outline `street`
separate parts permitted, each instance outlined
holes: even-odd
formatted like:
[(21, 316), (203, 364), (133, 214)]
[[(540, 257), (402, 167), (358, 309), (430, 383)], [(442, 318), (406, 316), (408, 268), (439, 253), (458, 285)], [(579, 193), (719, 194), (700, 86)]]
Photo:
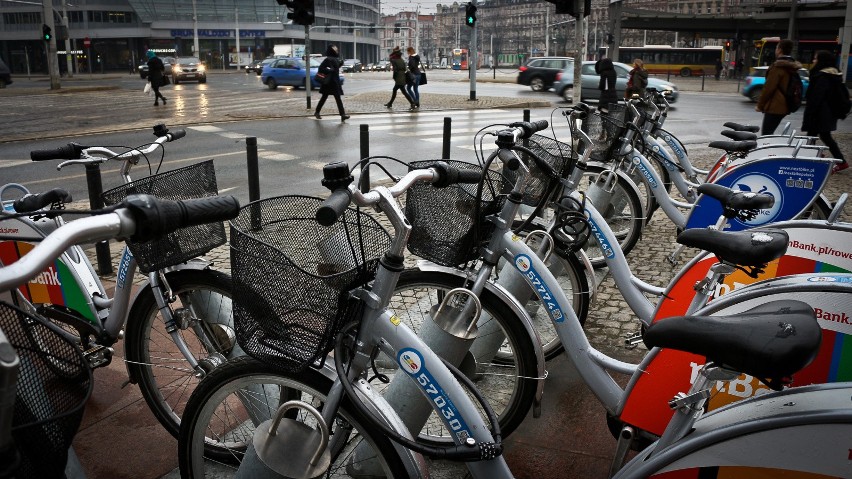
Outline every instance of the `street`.
[[(145, 82), (136, 75), (120, 75), (107, 79), (86, 80), (86, 74), (65, 83), (78, 90), (60, 94), (0, 94), (0, 105), (7, 117), (0, 145), (0, 183), (17, 182), (36, 192), (59, 186), (68, 189), (76, 200), (88, 199), (84, 168), (75, 165), (56, 172), (57, 161), (34, 163), (29, 160), (30, 150), (60, 147), (72, 141), (89, 146), (109, 146), (116, 152), (145, 145), (154, 139), (150, 128), (161, 122), (171, 129), (186, 128), (187, 137), (165, 145), (162, 166), (160, 151), (148, 158), (151, 168), (141, 163), (130, 174), (138, 179), (154, 171), (164, 171), (214, 158), (220, 190), (248, 201), (245, 137), (257, 137), (260, 170), (261, 197), (290, 193), (321, 194), (321, 166), (330, 161), (355, 162), (361, 157), (361, 124), (369, 127), (369, 154), (390, 156), (405, 161), (441, 158), (445, 117), (451, 119), (451, 159), (474, 161), (474, 134), (485, 126), (522, 120), (523, 108), (509, 106), (531, 106), (531, 119), (550, 119), (553, 129), (547, 133), (564, 140), (569, 136), (564, 117), (554, 113), (554, 108), (570, 106), (552, 92), (532, 92), (529, 88), (513, 83), (514, 72), (498, 71), (498, 82), (487, 82), (492, 72), (477, 72), (477, 102), (469, 101), (469, 84), (466, 71), (430, 70), (430, 84), (421, 87), (422, 110), (410, 114), (403, 98), (398, 98), (392, 113), (385, 108), (392, 82), (387, 71), (346, 74), (344, 105), (353, 116), (347, 123), (341, 123), (333, 101), (326, 103), (322, 120), (315, 120), (306, 108), (306, 91), (282, 87), (270, 91), (254, 73), (211, 74), (207, 84), (184, 83), (164, 89), (170, 104), (154, 108), (141, 90)], [(666, 127), (693, 150), (719, 138), (724, 121), (759, 124), (762, 118), (751, 103), (736, 92), (682, 91), (666, 122)], [(121, 184), (118, 163), (102, 166), (104, 190)], [(14, 86), (30, 90), (46, 88), (44, 83), (23, 78)], [(802, 110), (788, 117), (794, 128), (800, 126)], [(850, 122), (840, 122), (841, 132), (852, 132)], [(312, 106), (319, 100), (319, 92), (313, 91)], [(111, 89), (85, 90), (107, 84)]]

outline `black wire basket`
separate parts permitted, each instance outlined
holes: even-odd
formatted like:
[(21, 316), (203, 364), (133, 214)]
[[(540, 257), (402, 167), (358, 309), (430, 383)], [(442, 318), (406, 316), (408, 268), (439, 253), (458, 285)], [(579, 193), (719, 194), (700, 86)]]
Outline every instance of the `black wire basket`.
[[(127, 241), (128, 245), (136, 260), (140, 271), (145, 274), (184, 262), (202, 255), (226, 242), (224, 223), (218, 222), (182, 228), (159, 239), (142, 242)], [(153, 175), (104, 192), (102, 196), (106, 205), (118, 204), (131, 194), (149, 194), (163, 199), (180, 200), (217, 196), (218, 191), (213, 160), (208, 160), (203, 162), (182, 168)]]
[[(437, 188), (427, 183), (417, 183), (407, 190), (405, 214), (412, 227), (407, 247), (411, 253), (438, 264), (446, 266), (457, 266), (477, 258), (479, 254), (479, 246), (488, 240), (495, 226), (485, 220), (485, 216), (499, 212), (505, 200), (504, 177), (497, 171), (487, 170), (477, 213), (477, 184), (457, 184), (442, 188)], [(460, 169), (483, 170), (479, 165), (451, 160), (427, 160), (409, 163), (410, 169), (428, 168), (440, 161), (445, 162)]]
[(530, 176), (524, 191), (522, 202), (530, 206), (536, 206), (542, 201), (542, 196), (548, 194), (551, 181), (568, 174), (575, 164), (577, 158), (570, 144), (541, 135), (535, 134), (529, 139), (525, 141), (525, 146), (552, 167), (558, 178), (552, 178), (536, 165), (532, 159), (525, 159), (526, 153), (520, 153), (520, 157), (530, 169)]
[(626, 131), (627, 126), (625, 120), (625, 106), (620, 104), (610, 104), (606, 113), (597, 111), (591, 112), (582, 120), (581, 128), (592, 140), (592, 151), (590, 155), (590, 160), (605, 162), (613, 160), (620, 144), (620, 140)]
[(92, 392), (93, 384), (91, 371), (80, 350), (76, 345), (57, 332), (56, 327), (43, 318), (33, 315), (4, 302), (0, 302), (0, 327), (16, 352), (20, 360), (12, 422), (12, 437), (19, 453), (20, 461), (13, 476), (19, 479), (30, 478), (57, 478), (63, 476), (70, 446), (82, 420), (85, 405)]
[(298, 372), (322, 359), (333, 346), (335, 337), (343, 326), (357, 318), (357, 302), (350, 298), (349, 291), (374, 280), (379, 258), (391, 248), (390, 235), (372, 216), (350, 207), (333, 226), (325, 227), (316, 222), (315, 214), (323, 199), (303, 196), (282, 196), (256, 201), (242, 207), (239, 216), (231, 221), (231, 259), (235, 324), (238, 343), (250, 356), (290, 372)]

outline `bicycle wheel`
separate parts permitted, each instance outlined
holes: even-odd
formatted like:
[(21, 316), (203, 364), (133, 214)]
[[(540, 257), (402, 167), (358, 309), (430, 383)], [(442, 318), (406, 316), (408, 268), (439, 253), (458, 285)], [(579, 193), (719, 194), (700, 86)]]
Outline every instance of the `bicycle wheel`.
[[(333, 381), (318, 371), (309, 369), (292, 376), (246, 355), (229, 361), (206, 376), (198, 385), (187, 404), (178, 444), (179, 465), (182, 478), (191, 479), (232, 477), (236, 473), (257, 426), (272, 416), (280, 404), (288, 400), (301, 400), (321, 410)], [(355, 450), (361, 443), (370, 446), (385, 478), (408, 477), (402, 460), (396, 453), (392, 442), (371, 426), (372, 419), (360, 416), (345, 397), (336, 417), (329, 425), (330, 438), (331, 466), (323, 477), (350, 477), (346, 467), (352, 468)], [(312, 428), (316, 426), (314, 417), (301, 411), (291, 410), (286, 417), (300, 421)], [(358, 458), (368, 456), (360, 446)]]
[[(619, 242), (622, 251), (626, 256), (637, 243), (640, 238), (645, 219), (642, 213), (642, 202), (632, 186), (626, 179), (620, 176), (616, 176), (606, 207), (599, 211)], [(591, 235), (584, 249), (593, 266), (597, 267), (606, 266), (606, 261), (602, 251), (594, 236)], [(599, 166), (589, 165), (578, 186), (578, 190), (588, 192), (598, 175), (606, 169)]]
[[(482, 304), (482, 317), (478, 324), (479, 334), (477, 341), (489, 338), (496, 339), (496, 347), (488, 351), (473, 347), (468, 359), (475, 360), (476, 372), (471, 375), (470, 368), (465, 372), (474, 377), (476, 385), (498, 416), (503, 437), (508, 436), (521, 422), (530, 408), (534, 399), (538, 372), (533, 340), (507, 306), (494, 295), (486, 291), (479, 297)], [(388, 308), (417, 333), (432, 306), (440, 303), (444, 293), (463, 285), (464, 279), (452, 274), (433, 271), (407, 270), (402, 273)], [(426, 442), (443, 443), (451, 441), (450, 435), (434, 411), (418, 437)], [(395, 362), (389, 359), (377, 361), (380, 366), (385, 366), (382, 372), (388, 376), (393, 375)]]
[[(129, 312), (125, 342), (126, 356), (131, 379), (137, 382), (144, 399), (158, 420), (173, 436), (177, 437), (185, 405), (199, 381), (167, 330), (149, 284), (137, 297)], [(185, 317), (183, 324), (178, 326), (178, 332), (197, 361), (206, 369), (211, 369), (228, 358), (243, 354), (235, 339), (231, 298), (231, 279), (229, 275), (213, 270), (182, 270), (166, 273), (166, 279), (177, 301), (169, 305), (174, 315)]]

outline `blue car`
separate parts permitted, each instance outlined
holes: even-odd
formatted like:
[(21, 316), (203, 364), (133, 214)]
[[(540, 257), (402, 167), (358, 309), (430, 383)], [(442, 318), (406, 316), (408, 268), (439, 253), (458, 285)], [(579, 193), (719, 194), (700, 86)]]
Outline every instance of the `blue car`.
[[(291, 86), (295, 88), (305, 87), (305, 65), (303, 59), (292, 57), (281, 57), (264, 66), (261, 75), (261, 81), (270, 89), (275, 89), (279, 86)], [(317, 89), (321, 86), (315, 77), (321, 61), (311, 57), (310, 62), (310, 74), (312, 89)], [(341, 73), (340, 77), (341, 85), (344, 83), (344, 77)]]
[[(763, 89), (765, 82), (765, 78), (769, 67), (766, 66), (762, 67), (756, 67), (752, 73), (746, 77), (742, 94), (747, 97), (753, 102), (757, 102)], [(803, 83), (803, 98), (806, 93), (809, 83), (809, 71), (803, 68), (798, 71)]]

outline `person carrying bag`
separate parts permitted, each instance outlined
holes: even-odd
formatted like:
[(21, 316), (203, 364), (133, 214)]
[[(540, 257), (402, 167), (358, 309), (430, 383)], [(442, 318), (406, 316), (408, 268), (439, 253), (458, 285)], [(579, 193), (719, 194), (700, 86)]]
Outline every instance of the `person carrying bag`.
[(343, 122), (351, 117), (345, 113), (341, 97), (343, 94), (339, 72), (341, 62), (339, 58), (338, 49), (336, 45), (330, 45), (326, 52), (326, 57), (320, 65), (315, 77), (321, 85), (320, 88), (321, 97), (317, 105), (314, 116), (318, 119), (322, 118), (320, 113), (329, 95), (333, 95), (342, 121)]

